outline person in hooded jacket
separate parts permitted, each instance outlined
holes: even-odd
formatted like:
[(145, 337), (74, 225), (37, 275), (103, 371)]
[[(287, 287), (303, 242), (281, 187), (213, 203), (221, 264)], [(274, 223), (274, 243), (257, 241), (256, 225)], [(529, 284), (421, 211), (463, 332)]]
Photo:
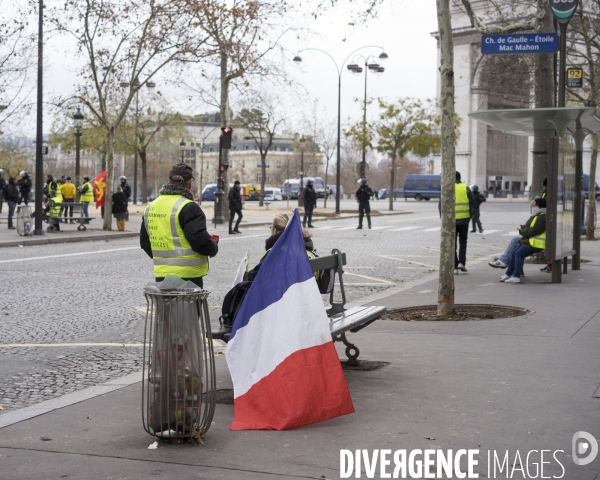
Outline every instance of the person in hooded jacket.
[(312, 180), (309, 180), (303, 192), (304, 208), (303, 227), (306, 228), (308, 223), (308, 228), (315, 228), (312, 224), (312, 219), (314, 208), (316, 207), (317, 199)]
[(480, 205), (486, 201), (485, 197), (479, 190), (478, 185), (473, 185), (471, 191), (473, 195), (474, 199), (474, 207), (472, 217), (472, 228), (471, 233), (475, 233), (478, 227), (480, 233), (484, 232), (480, 219)]
[(15, 177), (10, 177), (9, 181), (4, 190), (4, 199), (7, 201), (9, 210), (8, 211), (8, 229), (15, 229), (13, 222), (13, 217), (16, 206), (19, 199), (19, 192), (17, 188), (16, 181)]
[(2, 213), (3, 204), (4, 200), (4, 190), (6, 186), (6, 182), (3, 176), (3, 171), (4, 170), (0, 169), (0, 213)]
[(366, 213), (368, 224), (368, 228), (371, 229), (370, 203), (370, 199), (374, 196), (374, 191), (367, 185), (367, 180), (363, 178), (359, 182), (360, 186), (356, 193), (356, 199), (359, 205), (359, 224), (357, 228), (362, 230), (363, 218)]

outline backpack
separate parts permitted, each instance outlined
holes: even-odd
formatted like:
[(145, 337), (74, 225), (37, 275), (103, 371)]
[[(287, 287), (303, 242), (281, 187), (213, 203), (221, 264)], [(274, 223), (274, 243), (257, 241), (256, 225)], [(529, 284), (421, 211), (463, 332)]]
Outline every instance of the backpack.
[[(320, 294), (329, 294), (333, 290), (335, 277), (335, 273), (333, 268), (329, 268), (331, 269), (319, 270), (318, 272), (314, 272), (319, 274), (315, 277)], [(318, 258), (318, 255), (313, 251), (309, 252), (315, 257), (313, 258)]]
[(222, 314), (219, 320), (223, 327), (232, 328), (236, 317), (245, 297), (247, 294), (252, 284), (252, 281), (242, 281), (233, 287), (226, 295), (223, 301), (222, 308)]

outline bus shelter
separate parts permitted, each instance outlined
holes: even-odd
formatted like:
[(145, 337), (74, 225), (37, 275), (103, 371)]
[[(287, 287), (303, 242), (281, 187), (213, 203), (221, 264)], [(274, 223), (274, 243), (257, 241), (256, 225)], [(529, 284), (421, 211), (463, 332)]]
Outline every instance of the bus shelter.
[(546, 259), (553, 261), (552, 276), (552, 283), (561, 283), (563, 273), (567, 273), (567, 257), (572, 256), (572, 270), (580, 270), (581, 208), (583, 191), (583, 145), (586, 135), (600, 133), (600, 121), (594, 108), (549, 108), (545, 109), (516, 109), (479, 111), (470, 113), (469, 117), (510, 134), (525, 136), (548, 136), (547, 193), (547, 230)]

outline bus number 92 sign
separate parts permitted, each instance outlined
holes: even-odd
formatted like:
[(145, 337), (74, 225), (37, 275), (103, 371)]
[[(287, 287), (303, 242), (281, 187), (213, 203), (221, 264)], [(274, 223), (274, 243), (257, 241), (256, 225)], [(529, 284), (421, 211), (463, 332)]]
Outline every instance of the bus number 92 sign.
[(577, 8), (579, 1), (577, 0), (550, 0), (550, 6), (553, 14), (559, 23), (568, 23), (573, 16)]

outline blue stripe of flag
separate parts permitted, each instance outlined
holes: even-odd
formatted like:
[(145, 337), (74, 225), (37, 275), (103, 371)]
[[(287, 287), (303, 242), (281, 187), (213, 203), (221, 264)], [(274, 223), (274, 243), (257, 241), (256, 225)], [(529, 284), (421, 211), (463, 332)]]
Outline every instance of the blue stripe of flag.
[(295, 209), (294, 215), (283, 233), (264, 260), (255, 279), (246, 296), (235, 320), (231, 335), (230, 342), (235, 336), (237, 331), (247, 325), (251, 317), (281, 299), (285, 293), (292, 285), (303, 282), (314, 277), (311, 269), (304, 242), (299, 212)]

